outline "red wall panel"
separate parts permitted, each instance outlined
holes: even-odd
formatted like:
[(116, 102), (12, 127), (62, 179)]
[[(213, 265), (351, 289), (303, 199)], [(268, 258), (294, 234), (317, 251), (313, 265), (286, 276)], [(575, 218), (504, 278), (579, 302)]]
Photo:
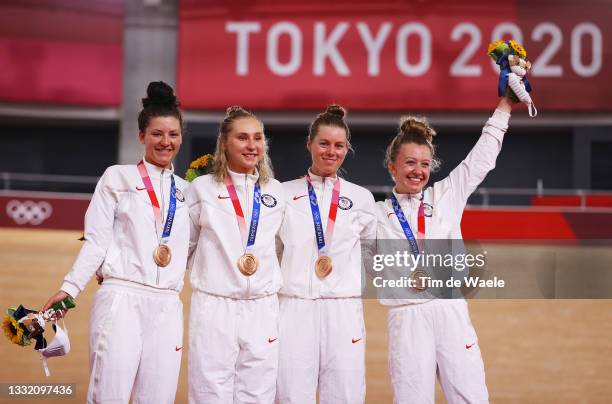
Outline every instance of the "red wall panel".
[(123, 28), (123, 5), (116, 0), (106, 1), (93, 0), (86, 3), (61, 0), (51, 2), (45, 1), (15, 4), (0, 4), (0, 100), (21, 102), (105, 106), (119, 106), (121, 102), (123, 62), (122, 48)]

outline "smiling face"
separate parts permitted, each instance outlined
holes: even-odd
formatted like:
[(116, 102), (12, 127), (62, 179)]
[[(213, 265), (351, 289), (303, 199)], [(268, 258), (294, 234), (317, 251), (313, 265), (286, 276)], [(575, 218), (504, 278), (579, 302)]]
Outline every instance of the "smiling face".
[(324, 177), (335, 176), (337, 171), (342, 164), (348, 151), (348, 144), (346, 130), (340, 127), (327, 125), (321, 125), (318, 129), (317, 133), (312, 140), (307, 143), (307, 148), (311, 154), (312, 160), (311, 170), (313, 174)]
[(176, 117), (171, 116), (152, 117), (144, 131), (139, 133), (139, 141), (145, 145), (145, 160), (150, 163), (163, 168), (169, 168), (173, 160), (180, 148), (182, 141), (182, 136), (180, 122)]
[(428, 146), (410, 142), (402, 144), (395, 160), (388, 164), (388, 170), (394, 179), (396, 186), (396, 192), (402, 194), (411, 194), (420, 193), (428, 182), (431, 170), (432, 160), (432, 152)]
[(258, 162), (264, 157), (265, 149), (265, 141), (262, 124), (256, 118), (250, 117), (246, 117), (238, 119), (232, 123), (230, 131), (228, 133), (224, 148), (227, 157), (229, 169), (235, 172), (242, 173), (253, 173)]

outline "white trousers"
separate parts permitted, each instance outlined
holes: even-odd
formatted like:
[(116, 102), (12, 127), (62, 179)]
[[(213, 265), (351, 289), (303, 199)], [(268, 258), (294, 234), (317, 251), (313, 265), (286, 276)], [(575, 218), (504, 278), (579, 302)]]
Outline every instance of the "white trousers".
[(280, 404), (298, 403), (311, 404), (316, 403), (317, 384), (319, 388), (319, 402), (323, 404), (340, 403), (359, 404), (365, 401), (365, 331), (362, 302), (360, 298), (317, 299), (313, 300), (280, 296), (280, 347), (276, 402)]
[(87, 403), (128, 403), (131, 396), (134, 403), (174, 403), (177, 387), (182, 352), (183, 324), (182, 304), (177, 293), (173, 291), (162, 291), (135, 283), (110, 279), (106, 279), (96, 294), (94, 300), (90, 322), (89, 353), (90, 377), (87, 399)]
[(448, 403), (488, 403), (488, 393), (485, 382), (485, 372), (476, 334), (470, 320), (466, 301), (462, 299), (437, 299), (425, 303), (399, 306), (391, 308), (388, 313), (388, 358), (395, 403), (435, 403), (435, 379), (437, 375)]
[(253, 403), (273, 403), (275, 394), (278, 359), (278, 297), (273, 295), (255, 299), (232, 299), (194, 291), (191, 301), (189, 332), (189, 403), (220, 403), (224, 404)]

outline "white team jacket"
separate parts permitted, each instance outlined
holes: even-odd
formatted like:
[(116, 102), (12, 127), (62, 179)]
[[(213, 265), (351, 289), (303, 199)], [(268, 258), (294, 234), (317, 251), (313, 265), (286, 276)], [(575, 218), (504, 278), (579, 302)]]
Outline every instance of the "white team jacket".
[[(191, 274), (190, 279), (192, 287), (196, 290), (219, 296), (237, 299), (253, 299), (277, 293), (282, 283), (282, 279), (275, 248), (275, 236), (281, 224), (285, 207), (285, 201), (280, 183), (272, 178), (265, 184), (261, 184), (261, 197), (260, 214), (254, 247), (251, 252), (257, 257), (259, 264), (257, 272), (249, 277), (242, 274), (237, 267), (238, 258), (245, 252), (246, 241), (242, 239), (233, 205), (224, 183), (218, 183), (211, 174), (196, 178), (192, 183), (188, 195), (191, 222), (190, 263)], [(253, 194), (258, 175), (240, 174), (229, 171), (244, 213), (248, 233), (253, 207)]]
[[(488, 172), (494, 168), (497, 157), (501, 149), (503, 138), (508, 126), (510, 114), (496, 109), (493, 116), (488, 120), (483, 128), (481, 136), (466, 158), (446, 177), (424, 190), (423, 195), (423, 203), (431, 205), (431, 216), (425, 215), (425, 239), (462, 239), (460, 224), (464, 208), (470, 195), (484, 179)], [(395, 215), (390, 198), (376, 203), (376, 212), (378, 221), (377, 232), (377, 239), (405, 239), (404, 232)], [(399, 194), (394, 192), (416, 238), (416, 231), (418, 224), (418, 210), (421, 200), (421, 194)], [(381, 303), (387, 305), (400, 305), (410, 303), (424, 303), (427, 299), (380, 299)], [(406, 249), (410, 248), (406, 240)]]
[[(279, 233), (280, 240), (284, 246), (281, 265), (283, 276), (283, 286), (279, 293), (288, 296), (311, 299), (324, 298), (357, 297), (361, 296), (361, 273), (362, 269), (361, 250), (361, 239), (375, 239), (376, 231), (375, 203), (372, 194), (364, 188), (350, 182), (341, 179), (339, 204), (329, 255), (333, 262), (333, 270), (325, 279), (319, 279), (315, 272), (315, 262), (318, 257), (318, 250), (308, 194), (307, 179), (302, 178), (282, 183), (287, 203), (285, 217)], [(333, 187), (335, 179), (320, 177), (310, 173), (322, 220), (323, 229), (326, 229)]]
[[(80, 293), (95, 272), (99, 269), (104, 278), (114, 278), (133, 282), (159, 289), (181, 290), (186, 266), (189, 237), (189, 221), (187, 204), (185, 198), (188, 183), (174, 174), (177, 198), (175, 215), (168, 244), (173, 255), (170, 264), (163, 268), (157, 266), (153, 259), (153, 251), (158, 245), (158, 234), (160, 237), (164, 229), (156, 229), (155, 219), (152, 205), (136, 165), (116, 165), (108, 168), (100, 178), (85, 216), (85, 241), (71, 271), (65, 278), (61, 289), (74, 297)], [(145, 162), (145, 166), (150, 177), (161, 209), (164, 225), (169, 205), (172, 169), (164, 169)]]

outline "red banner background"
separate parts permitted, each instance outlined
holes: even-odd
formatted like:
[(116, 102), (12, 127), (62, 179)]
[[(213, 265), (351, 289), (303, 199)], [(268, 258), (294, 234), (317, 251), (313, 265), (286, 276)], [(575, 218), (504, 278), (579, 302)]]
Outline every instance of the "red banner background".
[[(319, 109), (327, 103), (338, 102), (354, 110), (378, 111), (393, 110), (432, 110), (467, 111), (490, 110), (496, 99), (497, 73), (485, 51), (491, 40), (516, 38), (523, 44), (534, 67), (529, 79), (534, 89), (532, 96), (540, 111), (611, 111), (612, 105), (608, 101), (612, 95), (612, 53), (606, 47), (612, 39), (609, 22), (612, 17), (612, 9), (603, 2), (539, 2), (535, 4), (519, 1), (505, 2), (502, 6), (484, 1), (455, 2), (449, 1), (422, 4), (360, 1), (335, 3), (292, 1), (282, 3), (257, 1), (230, 6), (211, 1), (200, 2), (185, 0), (180, 5), (178, 87), (184, 107), (195, 109), (219, 109), (236, 103), (252, 108), (275, 110)], [(372, 45), (378, 37), (379, 47)]]

